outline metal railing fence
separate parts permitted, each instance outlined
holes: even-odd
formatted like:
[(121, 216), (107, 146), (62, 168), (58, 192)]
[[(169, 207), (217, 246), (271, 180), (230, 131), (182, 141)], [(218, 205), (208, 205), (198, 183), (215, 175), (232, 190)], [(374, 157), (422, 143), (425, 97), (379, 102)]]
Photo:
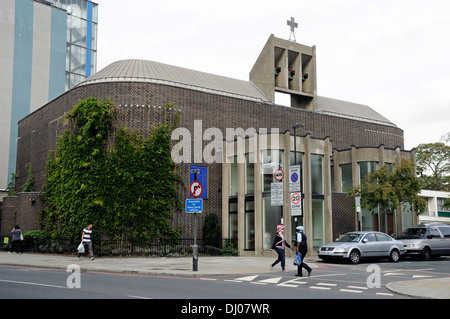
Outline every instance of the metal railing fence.
[[(194, 238), (167, 239), (161, 238), (143, 242), (125, 238), (117, 239), (98, 239), (93, 239), (93, 248), (95, 256), (138, 256), (161, 257), (174, 257), (189, 256), (193, 254)], [(60, 254), (76, 254), (79, 242), (65, 238), (52, 238), (38, 239), (25, 237), (21, 244), (21, 251), (26, 252), (49, 253)], [(237, 245), (237, 241), (223, 238), (203, 240), (202, 238), (197, 238), (197, 243), (200, 255), (238, 255)], [(6, 251), (11, 249), (11, 239), (7, 240), (3, 240), (0, 244), (0, 250)]]

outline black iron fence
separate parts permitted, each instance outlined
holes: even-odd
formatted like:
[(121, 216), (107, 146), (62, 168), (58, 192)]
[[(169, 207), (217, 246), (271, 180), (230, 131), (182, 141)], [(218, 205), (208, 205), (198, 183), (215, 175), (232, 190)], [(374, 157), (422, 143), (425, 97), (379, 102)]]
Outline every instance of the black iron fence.
[[(93, 248), (95, 256), (127, 256), (172, 257), (191, 256), (193, 253), (194, 238), (168, 239), (156, 239), (152, 241), (138, 242), (125, 238), (119, 239), (97, 239), (93, 240)], [(79, 242), (64, 238), (34, 238), (25, 236), (24, 240), (20, 243), (22, 252), (33, 252), (63, 254), (76, 254)], [(223, 255), (234, 256), (238, 255), (237, 240), (223, 239), (221, 238), (213, 240), (209, 239), (206, 241), (198, 237), (197, 242), (200, 255)], [(3, 240), (0, 245), (0, 249), (5, 251), (11, 248), (11, 239)]]

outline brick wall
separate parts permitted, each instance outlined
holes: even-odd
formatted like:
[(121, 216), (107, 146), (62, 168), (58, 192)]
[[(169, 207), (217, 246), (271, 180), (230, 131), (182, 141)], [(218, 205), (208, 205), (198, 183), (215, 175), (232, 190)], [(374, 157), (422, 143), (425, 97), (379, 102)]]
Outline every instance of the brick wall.
[(41, 229), (41, 216), (44, 205), (41, 195), (35, 192), (29, 192), (25, 193), (20, 193), (16, 196), (5, 197), (3, 204), (3, 211), (1, 223), (1, 236), (8, 236), (11, 230), (15, 225), (19, 225), (24, 234), (26, 231)]
[(333, 240), (346, 233), (350, 231), (354, 231), (356, 228), (356, 215), (355, 211), (351, 208), (354, 203), (355, 199), (353, 197), (347, 198), (345, 193), (332, 193), (333, 225)]

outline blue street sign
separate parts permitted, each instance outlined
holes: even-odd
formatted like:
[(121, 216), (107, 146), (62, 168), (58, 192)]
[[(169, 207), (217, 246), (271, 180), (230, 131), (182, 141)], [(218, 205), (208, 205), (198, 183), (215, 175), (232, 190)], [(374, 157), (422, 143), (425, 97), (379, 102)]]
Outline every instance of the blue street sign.
[(185, 208), (186, 213), (201, 213), (203, 210), (203, 199), (186, 199), (186, 210)]
[(190, 165), (189, 170), (189, 190), (190, 196), (188, 197), (208, 199), (208, 167), (206, 166), (194, 165)]

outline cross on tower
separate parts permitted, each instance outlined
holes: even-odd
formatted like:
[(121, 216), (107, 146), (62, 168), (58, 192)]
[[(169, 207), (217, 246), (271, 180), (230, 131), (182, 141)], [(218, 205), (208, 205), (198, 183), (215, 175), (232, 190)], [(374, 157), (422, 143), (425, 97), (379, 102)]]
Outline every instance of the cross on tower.
[(292, 16), (290, 20), (287, 20), (287, 25), (290, 26), (291, 34), (290, 32), (289, 40), (291, 40), (291, 36), (293, 36), (294, 40), (294, 42), (296, 42), (295, 33), (295, 28), (298, 28), (298, 23), (295, 22), (295, 18), (293, 17)]

